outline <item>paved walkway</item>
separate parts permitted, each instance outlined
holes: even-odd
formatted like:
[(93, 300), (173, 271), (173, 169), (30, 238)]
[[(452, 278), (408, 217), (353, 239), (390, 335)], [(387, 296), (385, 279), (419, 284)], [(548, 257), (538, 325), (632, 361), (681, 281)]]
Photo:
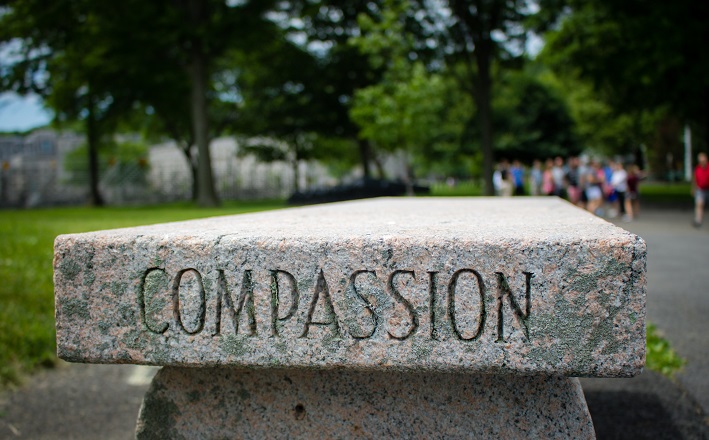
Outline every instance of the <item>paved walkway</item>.
[[(630, 439), (659, 438), (709, 439), (709, 295), (709, 224), (698, 230), (691, 227), (691, 211), (645, 211), (635, 223), (620, 225), (644, 238), (648, 244), (648, 316), (671, 342), (674, 348), (689, 362), (674, 382), (654, 373), (645, 373), (634, 379), (586, 379), (582, 381), (599, 439), (614, 438)], [(72, 365), (63, 363), (56, 369), (41, 372), (20, 388), (0, 395), (0, 439), (132, 439), (141, 400), (154, 369), (134, 366)]]

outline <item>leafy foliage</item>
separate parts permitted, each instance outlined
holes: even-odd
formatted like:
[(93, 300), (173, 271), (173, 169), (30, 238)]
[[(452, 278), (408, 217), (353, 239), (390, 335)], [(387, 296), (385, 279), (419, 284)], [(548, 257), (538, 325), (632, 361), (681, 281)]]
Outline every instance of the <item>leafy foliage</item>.
[(656, 135), (653, 130), (648, 130), (645, 123), (652, 118), (655, 125), (668, 118), (676, 118), (692, 124), (706, 148), (707, 143), (709, 112), (709, 56), (701, 47), (702, 42), (709, 40), (709, 28), (698, 18), (709, 14), (709, 3), (684, 0), (670, 2), (636, 0), (620, 2), (610, 0), (572, 1), (567, 2), (571, 12), (561, 21), (559, 29), (547, 34), (547, 44), (542, 58), (562, 75), (578, 78), (591, 84), (596, 95), (611, 108), (613, 115), (627, 120), (626, 127), (638, 143), (638, 136), (649, 145), (649, 138)]
[(582, 146), (579, 142), (576, 132), (576, 125), (570, 114), (565, 101), (559, 93), (525, 71), (511, 71), (504, 74), (496, 89), (493, 101), (493, 111), (497, 129), (496, 156), (530, 162), (534, 159), (541, 159), (558, 156), (566, 157), (580, 153)]
[(649, 323), (647, 326), (647, 344), (646, 367), (650, 370), (655, 371), (670, 377), (672, 376), (686, 364), (686, 360), (680, 357), (670, 346), (669, 342), (660, 335), (655, 325)]

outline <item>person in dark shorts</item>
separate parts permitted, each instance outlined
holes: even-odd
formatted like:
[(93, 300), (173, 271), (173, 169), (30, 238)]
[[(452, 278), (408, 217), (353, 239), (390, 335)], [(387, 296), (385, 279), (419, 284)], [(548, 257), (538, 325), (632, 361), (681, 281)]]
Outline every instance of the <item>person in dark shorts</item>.
[(707, 154), (702, 152), (698, 154), (698, 163), (695, 168), (692, 189), (695, 202), (695, 210), (694, 227), (701, 227), (703, 220), (703, 212), (706, 200), (709, 198), (709, 166), (707, 158)]
[(634, 220), (639, 214), (639, 184), (643, 177), (638, 165), (633, 164), (628, 167), (627, 180), (627, 189), (625, 201), (625, 208), (628, 221)]

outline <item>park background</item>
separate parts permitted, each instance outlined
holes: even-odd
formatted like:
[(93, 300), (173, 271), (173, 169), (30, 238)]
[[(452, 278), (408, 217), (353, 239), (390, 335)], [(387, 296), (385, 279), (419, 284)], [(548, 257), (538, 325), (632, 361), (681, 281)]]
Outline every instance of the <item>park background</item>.
[[(688, 177), (696, 151), (707, 151), (709, 108), (709, 58), (702, 47), (709, 38), (709, 29), (698, 17), (708, 16), (709, 4), (689, 0), (615, 2), (610, 0), (470, 1), (206, 1), (102, 2), (87, 0), (19, 0), (0, 5), (0, 90), (7, 101), (18, 95), (40, 100), (52, 116), (50, 125), (0, 135), (1, 189), (0, 210), (0, 387), (16, 385), (38, 368), (56, 365), (53, 310), (52, 241), (59, 234), (277, 208), (294, 192), (383, 179), (430, 186), (432, 195), (492, 195), (494, 163), (503, 159), (524, 161), (581, 155), (596, 158), (613, 158), (640, 165), (649, 179), (640, 186), (644, 203), (691, 207)], [(684, 363), (650, 327), (648, 367), (670, 374)]]

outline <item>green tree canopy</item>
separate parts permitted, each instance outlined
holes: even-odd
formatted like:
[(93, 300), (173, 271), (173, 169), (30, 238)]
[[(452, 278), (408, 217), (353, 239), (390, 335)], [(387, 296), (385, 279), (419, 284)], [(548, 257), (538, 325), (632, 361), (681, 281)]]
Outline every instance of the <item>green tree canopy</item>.
[(616, 114), (634, 115), (644, 119), (643, 112), (663, 111), (692, 124), (697, 128), (706, 143), (709, 114), (709, 56), (702, 46), (709, 38), (709, 27), (699, 18), (709, 15), (709, 3), (691, 0), (681, 0), (669, 2), (656, 0), (648, 1), (633, 0), (620, 2), (609, 0), (572, 1), (567, 2), (570, 11), (561, 22), (559, 29), (548, 34), (542, 59), (562, 74), (573, 75), (590, 82), (603, 101), (607, 102)]

